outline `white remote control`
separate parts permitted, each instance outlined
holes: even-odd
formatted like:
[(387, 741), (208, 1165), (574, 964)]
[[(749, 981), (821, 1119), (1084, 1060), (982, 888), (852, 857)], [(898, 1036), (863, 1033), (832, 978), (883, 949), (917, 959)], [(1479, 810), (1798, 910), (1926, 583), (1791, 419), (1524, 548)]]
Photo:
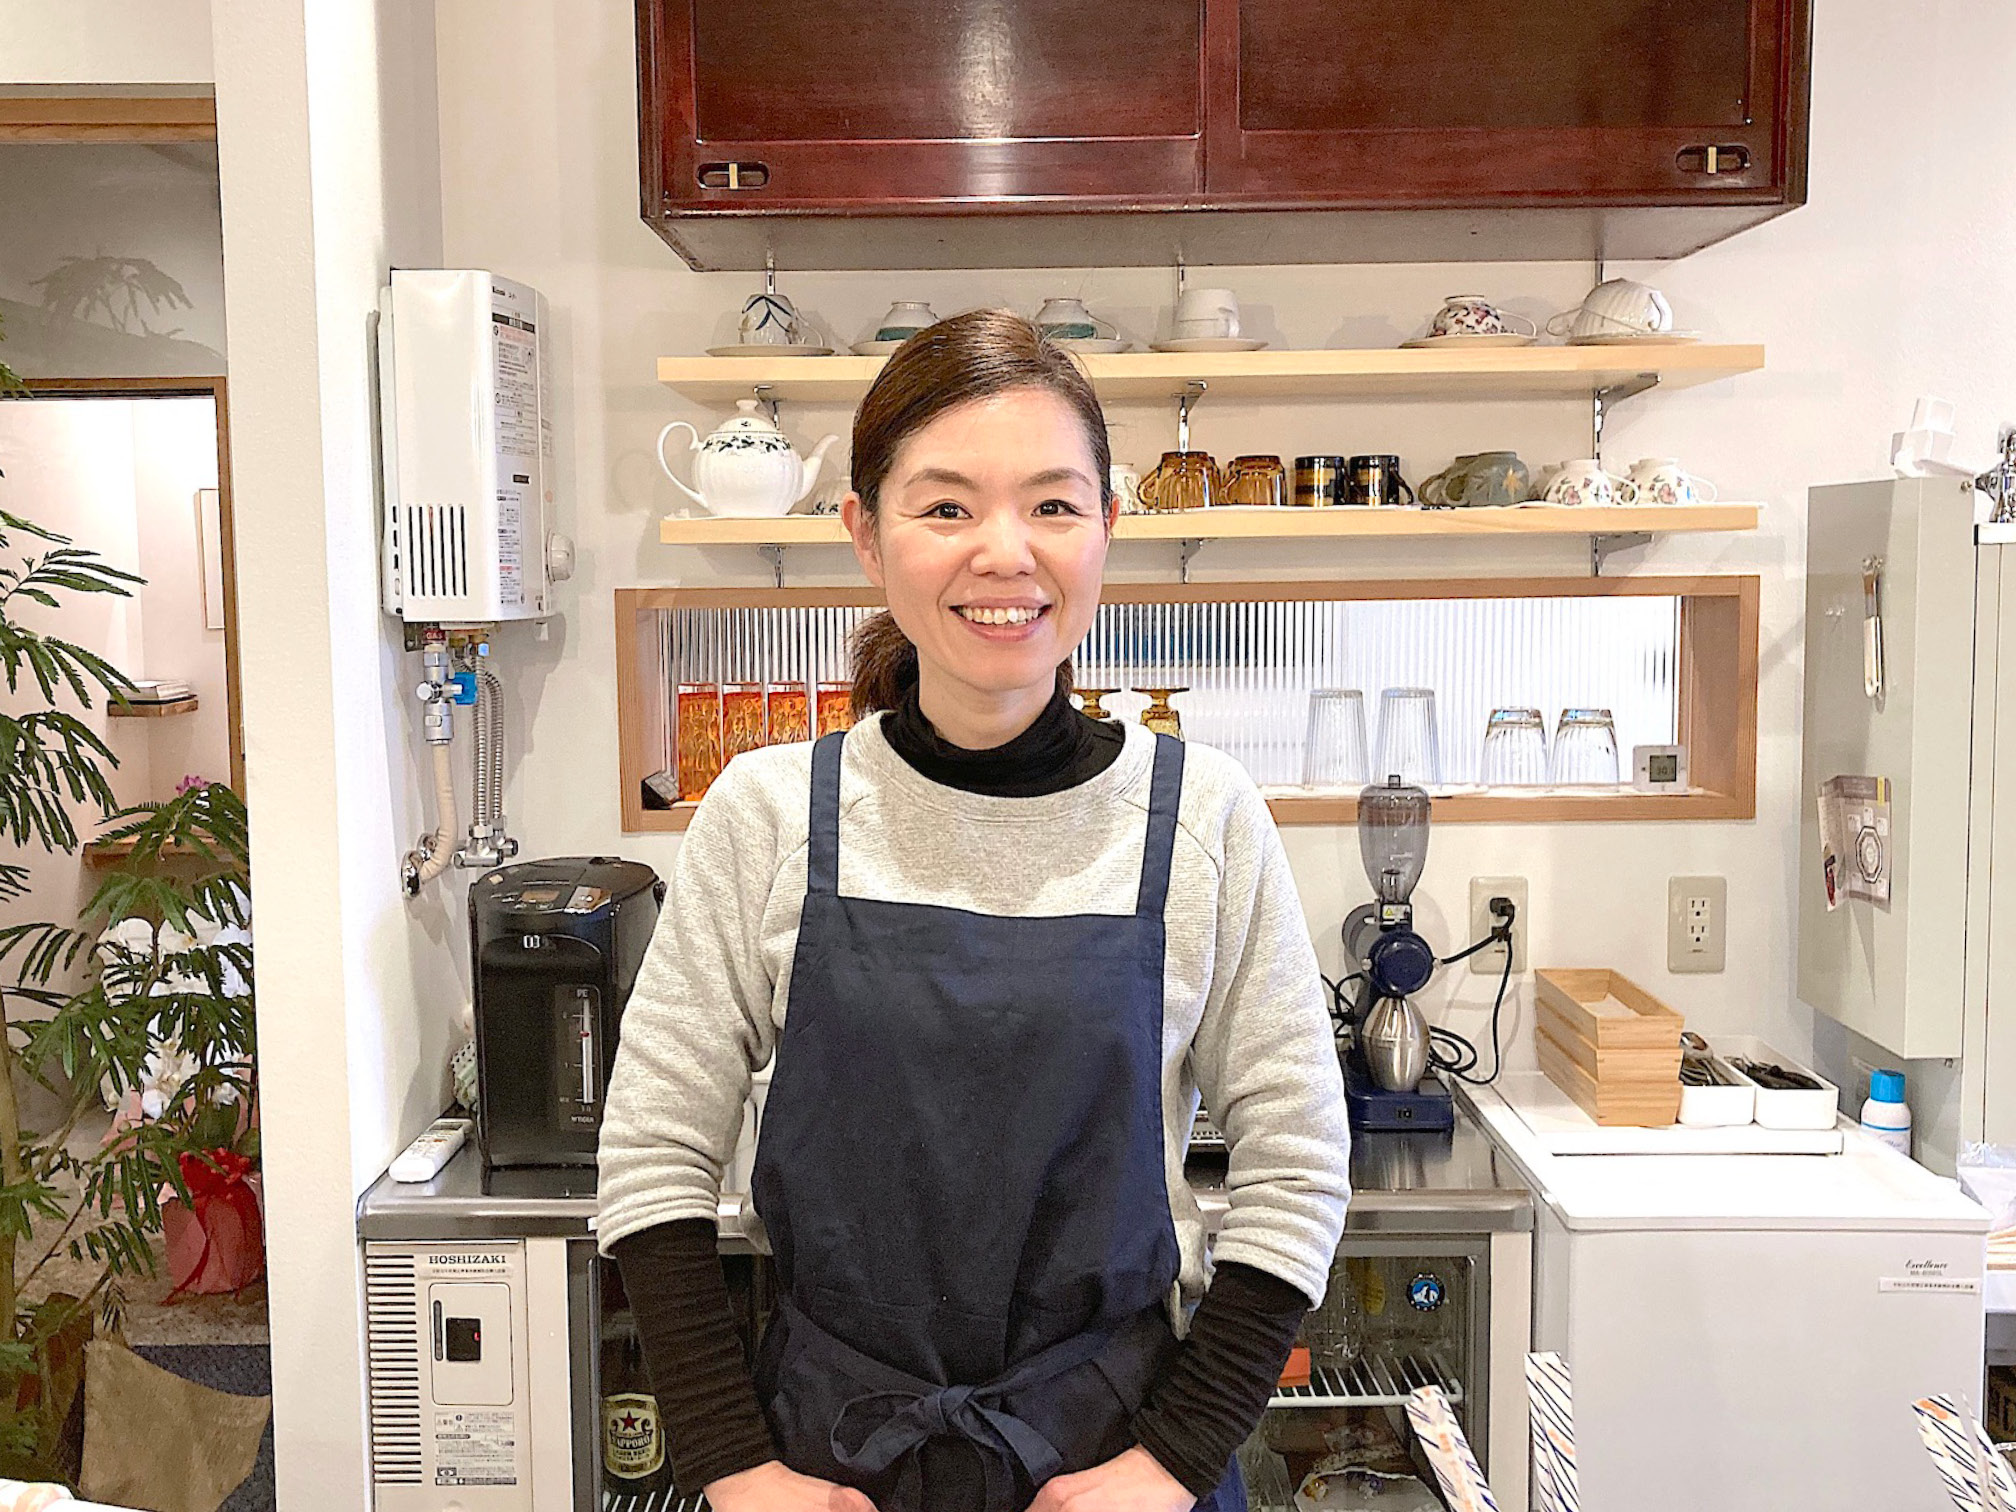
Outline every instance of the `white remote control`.
[(436, 1120), (391, 1163), (389, 1174), (396, 1183), (417, 1183), (431, 1180), (460, 1149), (473, 1129), (473, 1121), (467, 1118), (445, 1117)]

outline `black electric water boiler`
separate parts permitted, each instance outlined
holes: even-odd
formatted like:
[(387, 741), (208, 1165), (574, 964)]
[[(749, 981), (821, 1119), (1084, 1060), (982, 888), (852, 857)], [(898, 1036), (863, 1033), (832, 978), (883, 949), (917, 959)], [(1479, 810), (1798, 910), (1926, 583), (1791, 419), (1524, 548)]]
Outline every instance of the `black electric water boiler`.
[(595, 1166), (599, 1127), (622, 1014), (655, 927), (666, 886), (646, 864), (599, 856), (556, 858), (506, 866), (486, 873), (471, 887), (470, 902), (479, 1093), (478, 1140), (486, 1166)]

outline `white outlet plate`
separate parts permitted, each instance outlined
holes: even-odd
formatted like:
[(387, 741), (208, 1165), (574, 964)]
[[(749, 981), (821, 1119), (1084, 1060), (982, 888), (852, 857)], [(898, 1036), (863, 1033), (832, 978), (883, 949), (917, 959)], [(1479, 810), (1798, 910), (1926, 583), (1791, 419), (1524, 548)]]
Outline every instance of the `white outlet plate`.
[(1669, 879), (1667, 918), (1667, 967), (1673, 973), (1722, 973), (1726, 965), (1727, 881), (1721, 876), (1677, 876)]
[[(1459, 949), (1486, 936), (1497, 923), (1490, 910), (1490, 900), (1498, 895), (1510, 898), (1516, 911), (1512, 929), (1512, 970), (1515, 974), (1527, 971), (1529, 958), (1527, 945), (1530, 920), (1527, 879), (1521, 877), (1472, 877), (1470, 885), (1470, 937), (1452, 948)], [(1505, 946), (1494, 944), (1469, 958), (1469, 968), (1472, 974), (1499, 976), (1505, 971)]]

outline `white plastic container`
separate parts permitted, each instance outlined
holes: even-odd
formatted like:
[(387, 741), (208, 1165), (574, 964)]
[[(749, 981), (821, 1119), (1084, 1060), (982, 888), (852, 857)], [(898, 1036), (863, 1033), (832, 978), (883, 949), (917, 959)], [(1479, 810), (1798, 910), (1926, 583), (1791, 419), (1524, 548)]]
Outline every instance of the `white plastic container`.
[(1912, 1127), (1911, 1111), (1905, 1100), (1904, 1074), (1893, 1069), (1877, 1069), (1871, 1075), (1870, 1092), (1862, 1107), (1859, 1124), (1864, 1132), (1907, 1156), (1911, 1155)]
[(1732, 1085), (1698, 1086), (1683, 1083), (1677, 1120), (1682, 1125), (1693, 1127), (1735, 1127), (1753, 1123), (1757, 1090), (1754, 1083), (1729, 1067), (1719, 1055), (1711, 1055), (1708, 1060), (1718, 1073), (1728, 1078)]
[[(1832, 1130), (1839, 1114), (1839, 1089), (1816, 1072), (1753, 1036), (1717, 1035), (1712, 1042), (1715, 1052), (1729, 1062), (1737, 1058), (1775, 1064), (1789, 1070), (1801, 1072), (1820, 1084), (1818, 1089), (1773, 1089), (1755, 1085), (1754, 1121), (1761, 1127), (1782, 1130)], [(1751, 1080), (1732, 1064), (1731, 1070), (1742, 1080)]]

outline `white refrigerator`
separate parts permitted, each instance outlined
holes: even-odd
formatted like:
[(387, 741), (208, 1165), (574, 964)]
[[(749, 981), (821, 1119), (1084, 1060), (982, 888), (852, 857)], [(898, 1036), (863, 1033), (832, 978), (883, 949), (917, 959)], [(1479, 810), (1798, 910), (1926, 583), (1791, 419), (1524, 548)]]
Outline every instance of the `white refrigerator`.
[(1536, 1201), (1534, 1347), (1560, 1352), (1570, 1365), (1582, 1508), (1597, 1512), (1942, 1512), (1950, 1505), (1915, 1430), (1911, 1401), (1938, 1391), (1980, 1396), (1983, 1356), (1982, 1280), (1986, 1215), (1947, 1181), (1850, 1128), (1841, 1156), (1549, 1155), (1506, 1101), (1485, 1089), (1466, 1092), (1493, 1141), (1522, 1170)]

